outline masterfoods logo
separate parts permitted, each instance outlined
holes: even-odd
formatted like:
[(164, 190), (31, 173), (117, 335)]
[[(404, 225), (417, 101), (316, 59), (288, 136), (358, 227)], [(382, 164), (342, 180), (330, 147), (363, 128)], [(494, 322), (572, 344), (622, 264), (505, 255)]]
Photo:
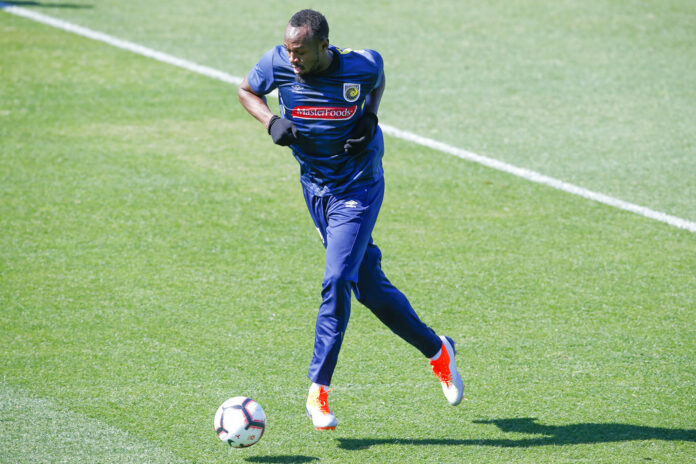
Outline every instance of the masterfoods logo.
[(292, 109), (292, 118), (325, 120), (346, 120), (352, 118), (355, 114), (357, 110), (357, 105), (349, 107), (334, 107), (312, 106), (299, 106)]

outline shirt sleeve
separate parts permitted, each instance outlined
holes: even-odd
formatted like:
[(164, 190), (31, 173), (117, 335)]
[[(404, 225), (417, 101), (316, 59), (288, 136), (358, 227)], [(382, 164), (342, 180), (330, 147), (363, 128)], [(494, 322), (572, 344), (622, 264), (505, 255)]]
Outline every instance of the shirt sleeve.
[(383, 68), (383, 60), (381, 56), (377, 51), (368, 49), (356, 51), (364, 56), (370, 63), (374, 67), (374, 71), (376, 75), (376, 79), (373, 86), (368, 93), (377, 88), (381, 84), (383, 77), (384, 73)]
[(253, 92), (259, 95), (266, 95), (277, 87), (274, 79), (273, 64), (273, 58), (275, 50), (271, 49), (263, 55), (263, 56), (260, 60), (249, 73), (247, 77), (249, 85)]

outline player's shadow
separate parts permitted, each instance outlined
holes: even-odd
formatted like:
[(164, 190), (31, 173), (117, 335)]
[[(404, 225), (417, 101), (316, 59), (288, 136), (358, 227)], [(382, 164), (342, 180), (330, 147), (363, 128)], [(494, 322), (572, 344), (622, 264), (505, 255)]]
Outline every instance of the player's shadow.
[(50, 2), (28, 1), (20, 1), (0, 0), (0, 6), (14, 6), (27, 7), (50, 8), (59, 8), (82, 9), (91, 9), (94, 7), (91, 5), (85, 5), (70, 3), (56, 3)]
[(473, 421), (477, 424), (495, 424), (502, 432), (513, 432), (541, 436), (537, 437), (514, 439), (400, 439), (396, 438), (382, 439), (349, 439), (339, 438), (339, 447), (348, 450), (362, 450), (376, 445), (391, 444), (424, 445), (479, 446), (504, 447), (505, 448), (588, 444), (644, 440), (682, 441), (696, 442), (696, 429), (675, 429), (640, 426), (627, 424), (609, 423), (600, 424), (590, 423), (557, 426), (538, 424), (535, 418), (513, 418), (481, 421)]
[(319, 461), (318, 457), (305, 456), (301, 455), (280, 455), (276, 456), (258, 456), (248, 457), (244, 459), (248, 462), (258, 463), (275, 464), (301, 464)]

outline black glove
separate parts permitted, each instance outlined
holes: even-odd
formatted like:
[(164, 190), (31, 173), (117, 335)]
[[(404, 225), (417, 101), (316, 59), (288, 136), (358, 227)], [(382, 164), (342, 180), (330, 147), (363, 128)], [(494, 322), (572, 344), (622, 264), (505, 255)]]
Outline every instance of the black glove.
[(344, 146), (346, 153), (353, 155), (361, 152), (367, 147), (375, 134), (378, 123), (377, 115), (371, 112), (365, 112), (361, 119), (357, 123), (349, 138), (346, 142)]
[(297, 143), (299, 139), (299, 135), (296, 128), (292, 122), (274, 115), (271, 119), (268, 126), (268, 132), (271, 136), (275, 144), (283, 146), (286, 146)]

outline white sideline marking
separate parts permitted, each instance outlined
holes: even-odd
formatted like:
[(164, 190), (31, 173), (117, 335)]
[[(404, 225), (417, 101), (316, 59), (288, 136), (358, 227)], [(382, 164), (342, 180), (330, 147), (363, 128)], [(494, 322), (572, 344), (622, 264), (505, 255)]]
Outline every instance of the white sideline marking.
[[(690, 221), (587, 189), (523, 168), (475, 153), (384, 124), (379, 124), (385, 134), (464, 159), (544, 185), (591, 200), (634, 213), (692, 232), (696, 232), (696, 222)], [(1, 2), (0, 7), (4, 11), (117, 47), (144, 56), (228, 83), (239, 85), (244, 78), (233, 75), (137, 44), (36, 12)]]
[(380, 123), (380, 126), (386, 134), (464, 159), (544, 185), (591, 200), (644, 216), (692, 232), (696, 232), (696, 223), (642, 206), (600, 193), (596, 192), (523, 168), (518, 167), (505, 162), (484, 156), (424, 137), (386, 125)]
[(123, 49), (144, 56), (219, 80), (237, 85), (241, 84), (242, 78), (230, 75), (221, 71), (142, 46), (138, 44), (124, 40), (52, 17), (23, 8), (0, 2), (0, 8), (7, 12), (39, 22), (60, 29)]

